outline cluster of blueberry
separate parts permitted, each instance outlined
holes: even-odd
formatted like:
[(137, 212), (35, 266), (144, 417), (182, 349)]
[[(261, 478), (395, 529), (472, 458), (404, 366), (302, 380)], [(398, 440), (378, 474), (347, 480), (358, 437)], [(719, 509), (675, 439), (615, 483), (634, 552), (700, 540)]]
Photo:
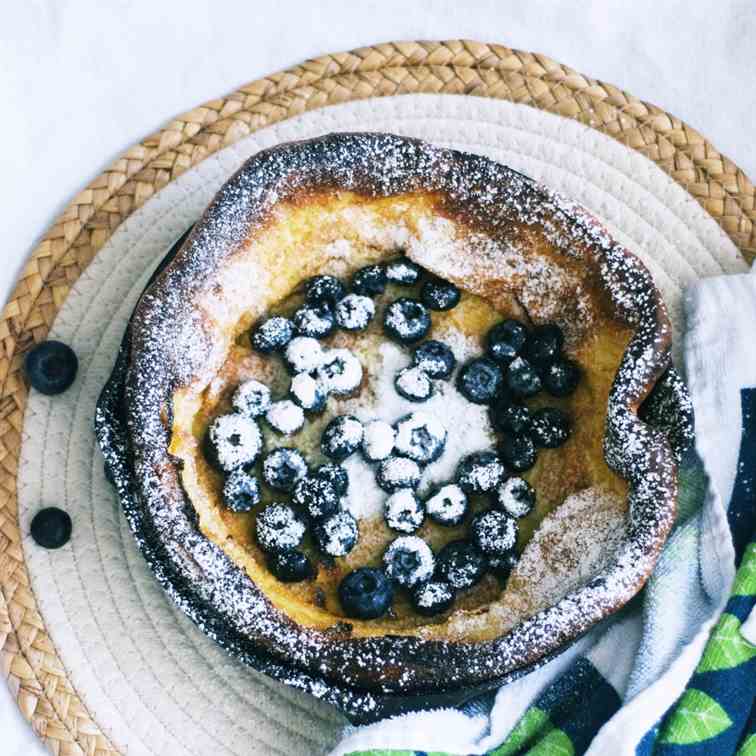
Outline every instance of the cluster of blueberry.
[[(422, 503), (414, 493), (415, 481), (391, 494), (385, 505), (386, 523), (393, 529), (406, 534), (395, 539), (384, 552), (382, 568), (362, 567), (348, 574), (338, 587), (341, 605), (348, 616), (369, 619), (380, 617), (390, 609), (396, 586), (407, 590), (416, 611), (423, 616), (432, 616), (448, 610), (454, 602), (456, 594), (475, 585), (489, 571), (505, 580), (516, 562), (517, 519), (529, 515), (535, 504), (535, 492), (523, 478), (508, 476), (508, 471), (494, 452), (477, 452), (464, 458), (459, 465), (455, 482), (446, 484), (437, 489)], [(492, 507), (475, 515), (470, 524), (470, 540), (452, 540), (435, 555), (426, 541), (413, 534), (420, 526), (426, 514), (438, 524), (451, 527), (458, 525), (465, 519), (470, 507), (468, 496), (482, 493), (490, 497)]]
[(511, 319), (495, 325), (487, 335), (486, 356), (471, 360), (460, 369), (457, 380), (458, 390), (471, 402), (489, 405), (492, 423), (503, 435), (499, 448), (502, 459), (515, 471), (522, 472), (536, 464), (537, 448), (558, 448), (569, 438), (570, 426), (568, 415), (556, 407), (543, 407), (533, 412), (523, 403), (544, 389), (554, 397), (564, 397), (573, 393), (579, 382), (581, 373), (578, 365), (562, 354), (564, 338), (558, 326), (551, 324), (535, 327), (529, 332), (521, 322)]

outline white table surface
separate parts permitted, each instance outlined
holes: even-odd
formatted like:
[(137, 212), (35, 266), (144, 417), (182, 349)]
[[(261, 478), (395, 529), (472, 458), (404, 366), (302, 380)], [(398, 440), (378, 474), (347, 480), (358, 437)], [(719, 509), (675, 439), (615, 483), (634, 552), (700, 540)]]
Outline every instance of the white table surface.
[[(3, 152), (0, 191), (4, 235), (0, 257), (0, 294), (5, 300), (23, 263), (44, 230), (77, 192), (123, 150), (181, 112), (251, 80), (318, 55), (389, 40), (471, 38), (541, 52), (580, 71), (619, 86), (673, 113), (701, 132), (751, 176), (756, 178), (756, 153), (752, 144), (756, 111), (756, 5), (750, 0), (595, 0), (534, 0), (378, 1), (345, 3), (338, 0), (277, 0), (269, 2), (218, 0), (135, 0), (28, 0), (5, 6), (0, 31), (0, 143)], [(45, 752), (16, 708), (5, 686), (0, 682), (0, 756), (32, 756)]]

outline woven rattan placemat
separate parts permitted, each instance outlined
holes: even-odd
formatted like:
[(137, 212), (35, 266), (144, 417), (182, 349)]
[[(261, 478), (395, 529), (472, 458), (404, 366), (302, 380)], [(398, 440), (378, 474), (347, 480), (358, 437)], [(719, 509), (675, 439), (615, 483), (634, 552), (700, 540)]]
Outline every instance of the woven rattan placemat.
[(252, 83), (223, 98), (209, 102), (172, 121), (164, 129), (128, 150), (74, 199), (34, 251), (1, 317), (0, 324), (3, 352), (0, 364), (0, 459), (0, 665), (24, 715), (54, 752), (62, 754), (100, 754), (116, 752), (73, 690), (40, 615), (25, 566), (17, 517), (16, 478), (27, 389), (21, 374), (22, 355), (31, 344), (44, 338), (72, 284), (121, 222), (161, 188), (212, 153), (265, 126), (326, 105), (371, 97), (409, 93), (454, 93), (490, 97), (526, 104), (585, 123), (649, 157), (692, 195), (715, 218), (749, 261), (756, 255), (756, 203), (753, 186), (741, 170), (696, 132), (674, 117), (611, 86), (588, 78), (544, 57), (499, 46), (466, 41), (391, 43), (323, 57)]

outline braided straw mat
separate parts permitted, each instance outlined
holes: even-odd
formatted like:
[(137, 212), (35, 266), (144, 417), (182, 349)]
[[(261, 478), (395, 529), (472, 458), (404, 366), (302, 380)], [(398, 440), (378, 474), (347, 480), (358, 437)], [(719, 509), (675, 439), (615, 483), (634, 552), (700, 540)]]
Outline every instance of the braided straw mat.
[[(386, 44), (321, 58), (255, 82), (185, 114), (129, 150), (74, 199), (34, 251), (2, 315), (0, 546), (0, 665), (24, 715), (53, 752), (61, 754), (161, 754), (322, 753), (335, 743), (344, 721), (334, 710), (234, 663), (168, 602), (142, 561), (104, 477), (91, 428), (94, 400), (109, 372), (128, 315), (153, 266), (182, 231), (194, 221), (223, 180), (248, 156), (271, 144), (335, 130), (388, 130), (486, 154), (548, 183), (587, 205), (650, 266), (678, 325), (681, 286), (696, 277), (744, 270), (756, 251), (754, 188), (744, 174), (700, 135), (674, 117), (611, 86), (586, 77), (543, 56), (467, 41)], [(80, 374), (72, 390), (53, 400), (28, 391), (21, 372), (23, 352), (50, 334), (71, 343), (81, 358)], [(30, 517), (42, 505), (63, 505), (75, 519), (72, 543), (55, 553), (37, 548), (27, 536)]]

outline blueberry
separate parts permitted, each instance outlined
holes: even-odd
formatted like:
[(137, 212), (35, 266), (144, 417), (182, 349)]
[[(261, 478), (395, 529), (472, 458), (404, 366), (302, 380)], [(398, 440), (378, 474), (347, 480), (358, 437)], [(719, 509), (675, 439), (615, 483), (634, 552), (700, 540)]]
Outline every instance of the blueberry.
[(40, 510), (36, 513), (31, 522), (30, 531), (33, 540), (40, 546), (47, 549), (56, 549), (62, 547), (70, 540), (72, 532), (72, 520), (68, 513), (58, 507), (48, 507)]
[(409, 458), (422, 465), (430, 464), (438, 459), (444, 451), (447, 438), (447, 431), (443, 424), (433, 415), (429, 413), (418, 411), (409, 414), (401, 418), (395, 423), (396, 435), (394, 445), (398, 454)]
[(256, 522), (256, 535), (258, 543), (264, 551), (269, 552), (294, 549), (300, 544), (305, 532), (305, 524), (292, 508), (282, 503), (272, 503), (258, 515)]
[(313, 531), (313, 535), (319, 550), (323, 553), (333, 557), (342, 557), (346, 555), (353, 549), (357, 542), (359, 534), (358, 525), (356, 520), (351, 513), (343, 511), (332, 515), (316, 525)]
[(339, 599), (343, 610), (346, 616), (359, 619), (376, 619), (384, 615), (391, 605), (393, 598), (393, 588), (389, 580), (381, 570), (368, 567), (362, 567), (348, 574), (341, 582), (338, 589)]
[(414, 489), (418, 486), (421, 475), (419, 465), (413, 460), (404, 457), (390, 456), (380, 463), (376, 476), (376, 480), (381, 489), (389, 493), (403, 488)]
[(299, 373), (293, 377), (290, 386), (290, 393), (295, 403), (305, 411), (314, 413), (321, 412), (325, 409), (327, 398), (327, 393), (321, 383), (310, 375), (306, 373)]
[(494, 490), (507, 476), (507, 470), (498, 455), (492, 451), (482, 451), (469, 454), (460, 461), (457, 470), (457, 481), (460, 487), (467, 493), (482, 493)]
[(267, 564), (270, 571), (279, 581), (286, 583), (300, 582), (315, 577), (315, 569), (310, 559), (301, 551), (294, 549), (279, 551), (274, 551), (267, 556)]
[(534, 413), (531, 424), (531, 436), (537, 446), (547, 448), (556, 448), (565, 443), (570, 434), (570, 424), (569, 419), (565, 412), (555, 407), (547, 407), (538, 410)]
[(263, 448), (263, 442), (260, 430), (255, 420), (235, 413), (220, 416), (214, 420), (208, 428), (207, 437), (208, 460), (217, 467), (228, 472), (240, 467), (252, 464), (256, 460)]
[(349, 485), (349, 479), (347, 470), (340, 465), (332, 463), (327, 463), (315, 469), (313, 476), (319, 479), (329, 481), (334, 487), (339, 496), (346, 496)]
[(380, 420), (375, 420), (365, 423), (362, 444), (362, 453), (366, 460), (370, 462), (378, 462), (387, 458), (393, 452), (396, 433), (394, 428), (387, 422)]
[(385, 270), (387, 279), (396, 284), (412, 286), (419, 280), (421, 270), (419, 266), (405, 258), (401, 258), (387, 263)]
[(516, 357), (510, 364), (507, 370), (507, 387), (511, 392), (514, 397), (519, 399), (531, 397), (541, 390), (541, 379), (538, 370), (526, 360), (521, 357)]
[(518, 559), (515, 551), (513, 550), (501, 556), (489, 556), (487, 560), (488, 571), (505, 581), (509, 578), (510, 573), (517, 563)]
[(422, 525), (424, 518), (424, 509), (422, 504), (410, 488), (402, 488), (389, 495), (384, 504), (384, 518), (389, 528), (398, 532), (407, 533), (413, 533)]
[(520, 435), (526, 433), (530, 426), (530, 410), (525, 406), (517, 403), (497, 402), (492, 409), (491, 414), (492, 423), (497, 430), (507, 433)]
[(289, 370), (293, 373), (299, 373), (301, 372), (310, 373), (318, 369), (321, 365), (325, 357), (325, 353), (320, 343), (313, 337), (299, 336), (292, 339), (288, 345), (285, 352), (285, 361)]
[(496, 490), (494, 497), (495, 506), (499, 509), (506, 512), (513, 517), (520, 518), (527, 516), (534, 509), (536, 498), (535, 492), (528, 482), (522, 478), (514, 476), (510, 478), (499, 486)]
[(581, 374), (580, 368), (574, 361), (567, 359), (558, 359), (545, 368), (543, 375), (543, 384), (545, 389), (554, 396), (559, 397), (565, 397), (571, 395), (575, 390), (580, 380)]
[(442, 614), (452, 608), (454, 601), (454, 589), (446, 582), (442, 580), (428, 580), (415, 586), (412, 590), (412, 603), (416, 612), (424, 617), (434, 617), (438, 614)]
[(342, 415), (334, 418), (328, 423), (321, 437), (321, 450), (324, 455), (338, 462), (343, 461), (359, 448), (363, 437), (363, 425), (357, 418), (349, 415)]
[(250, 417), (257, 417), (265, 414), (270, 407), (271, 403), (271, 393), (269, 388), (262, 383), (256, 380), (248, 380), (240, 385), (235, 392), (232, 398), (232, 405), (234, 409), (241, 414)]
[(461, 296), (460, 290), (454, 284), (444, 281), (426, 281), (421, 288), (421, 301), (430, 309), (436, 311), (447, 311), (453, 308), (459, 303)]
[(242, 467), (230, 473), (225, 479), (222, 494), (225, 507), (234, 512), (247, 512), (260, 502), (260, 487), (256, 477)]
[(305, 284), (305, 299), (308, 304), (321, 304), (323, 303), (334, 304), (343, 298), (346, 294), (346, 290), (343, 284), (336, 277), (325, 275), (320, 275), (308, 279)]
[(409, 588), (427, 580), (432, 576), (435, 566), (435, 560), (431, 549), (424, 540), (416, 536), (403, 536), (394, 540), (386, 550), (383, 556), (384, 569), (388, 578), (399, 585)]
[(333, 310), (329, 304), (325, 303), (319, 304), (311, 304), (303, 305), (294, 312), (292, 318), (297, 334), (303, 336), (319, 339), (324, 338), (332, 333), (335, 328), (335, 318)]
[(359, 386), (362, 380), (363, 372), (362, 365), (354, 353), (347, 349), (332, 349), (325, 353), (323, 360), (316, 373), (318, 379), (328, 393), (338, 396), (346, 396), (354, 392)]
[(346, 296), (337, 303), (335, 313), (336, 322), (339, 327), (348, 331), (361, 331), (366, 329), (375, 314), (375, 305), (373, 301), (366, 296), (352, 293)]
[(297, 481), (292, 497), (293, 502), (306, 511), (311, 518), (316, 520), (324, 518), (334, 514), (339, 510), (340, 502), (340, 497), (333, 482), (326, 479), (313, 476), (308, 476)]
[(509, 319), (494, 326), (487, 334), (486, 347), (487, 354), (495, 361), (500, 364), (507, 365), (518, 356), (526, 343), (527, 333), (525, 326), (517, 320)]
[(378, 296), (384, 293), (387, 283), (386, 271), (383, 265), (376, 264), (364, 267), (357, 271), (352, 278), (352, 290), (358, 294), (368, 296)]
[(486, 568), (486, 559), (475, 547), (470, 541), (458, 540), (449, 543), (438, 554), (436, 560), (436, 573), (439, 578), (449, 583), (455, 591), (463, 590), (472, 587), (482, 578)]
[(394, 383), (397, 393), (404, 398), (410, 401), (419, 403), (427, 401), (433, 395), (433, 384), (431, 380), (424, 371), (417, 367), (405, 367), (397, 373)]
[(447, 484), (432, 493), (425, 503), (426, 512), (431, 519), (438, 524), (451, 527), (461, 524), (468, 512), (468, 499), (463, 489), (458, 484)]
[(431, 318), (425, 306), (416, 300), (408, 298), (401, 298), (396, 300), (385, 309), (384, 316), (384, 331), (392, 338), (402, 343), (413, 343), (420, 340), (426, 336), (431, 326)]
[(456, 360), (452, 351), (447, 345), (437, 340), (427, 340), (415, 348), (413, 358), (413, 364), (425, 372), (430, 378), (445, 379), (450, 377), (456, 365)]
[(526, 343), (524, 352), (528, 360), (537, 366), (546, 366), (555, 360), (560, 354), (564, 341), (564, 337), (560, 328), (554, 324), (547, 324), (534, 328)]
[(279, 447), (270, 452), (263, 461), (262, 470), (263, 479), (270, 487), (280, 491), (291, 491), (299, 480), (305, 477), (308, 471), (307, 464), (300, 451), (293, 448)]
[(262, 323), (258, 325), (252, 334), (251, 341), (252, 347), (257, 351), (263, 353), (269, 353), (274, 351), (283, 349), (287, 345), (294, 335), (294, 325), (289, 319), (281, 316), (274, 316), (266, 320)]
[(507, 435), (502, 440), (499, 447), (500, 454), (504, 461), (515, 471), (522, 472), (531, 468), (535, 463), (537, 455), (536, 448), (530, 436), (526, 435)]
[(476, 514), (471, 523), (471, 538), (479, 550), (486, 555), (501, 556), (512, 550), (516, 544), (517, 534), (517, 524), (515, 519), (506, 513), (498, 510), (489, 510)]
[(503, 383), (504, 378), (501, 368), (494, 362), (487, 358), (483, 357), (471, 360), (462, 367), (457, 378), (457, 387), (461, 394), (471, 402), (481, 404), (491, 403), (500, 391)]
[(276, 431), (284, 435), (292, 435), (298, 432), (304, 425), (305, 419), (303, 409), (293, 401), (289, 399), (272, 402), (266, 413), (265, 418), (268, 424)]
[(50, 340), (42, 342), (31, 349), (26, 355), (24, 361), (24, 370), (33, 388), (45, 395), (56, 395), (62, 393), (71, 386), (75, 379), (78, 369), (78, 358), (70, 347), (59, 341)]

